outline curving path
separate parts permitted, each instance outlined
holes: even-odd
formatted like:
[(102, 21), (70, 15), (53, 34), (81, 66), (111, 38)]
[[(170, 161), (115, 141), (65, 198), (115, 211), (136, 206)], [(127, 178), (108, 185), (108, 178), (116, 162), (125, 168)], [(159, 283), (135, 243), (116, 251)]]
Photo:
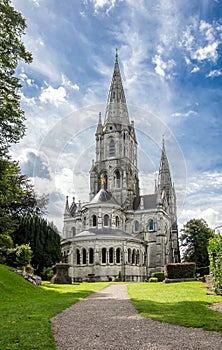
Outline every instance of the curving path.
[(209, 332), (198, 329), (181, 327), (155, 321), (140, 316), (131, 303), (127, 293), (127, 285), (111, 285), (101, 291), (94, 293), (87, 298), (80, 301), (56, 316), (51, 320), (52, 327), (58, 350), (89, 350), (93, 349), (100, 350), (138, 350), (205, 350), (222, 350), (222, 338), (219, 333), (213, 332)]

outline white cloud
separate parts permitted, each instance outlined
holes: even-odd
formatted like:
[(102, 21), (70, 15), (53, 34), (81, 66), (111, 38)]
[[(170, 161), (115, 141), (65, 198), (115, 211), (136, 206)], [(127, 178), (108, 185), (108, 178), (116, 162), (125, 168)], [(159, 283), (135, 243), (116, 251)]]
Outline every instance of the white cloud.
[(32, 0), (32, 1), (36, 7), (39, 7), (40, 5), (40, 0)]
[(25, 96), (23, 92), (20, 92), (20, 96), (21, 100), (22, 103), (27, 106), (32, 107), (36, 105), (36, 101), (35, 97), (30, 97), (30, 98)]
[(171, 78), (171, 73), (172, 69), (175, 65), (175, 61), (173, 59), (169, 60), (166, 62), (164, 62), (160, 56), (161, 55), (155, 55), (153, 59), (152, 60), (153, 63), (156, 64), (155, 68), (155, 72), (162, 77), (169, 79)]
[(42, 89), (41, 96), (40, 94), (39, 100), (43, 103), (50, 103), (58, 107), (59, 104), (67, 102), (66, 101), (66, 91), (64, 87), (62, 86), (58, 87), (57, 89), (52, 87), (53, 86), (49, 86), (45, 89)]
[(205, 219), (212, 228), (216, 227), (218, 225), (222, 224), (222, 204), (221, 200), (222, 190), (222, 173), (216, 172), (205, 172), (196, 176), (189, 177), (187, 180), (186, 197), (186, 201), (180, 213), (178, 220), (180, 225), (182, 225), (191, 219), (196, 218), (201, 218)]
[(201, 208), (184, 209), (181, 211), (180, 218), (180, 224), (181, 228), (185, 223), (192, 219), (204, 219), (213, 230), (221, 221), (221, 216), (219, 211), (211, 207), (209, 207), (205, 209)]
[(185, 56), (184, 58), (187, 65), (190, 65), (191, 64), (191, 60), (187, 57)]
[(195, 73), (201, 70), (200, 69), (198, 66), (194, 66), (194, 67), (191, 71), (191, 73)]
[(222, 71), (220, 70), (214, 70), (210, 71), (210, 72), (207, 76), (208, 78), (212, 78), (217, 77), (222, 75)]
[(204, 47), (198, 49), (192, 53), (191, 54), (192, 59), (196, 59), (196, 60), (200, 61), (207, 60), (205, 59), (211, 60), (215, 62), (216, 61), (218, 57), (218, 53), (217, 51), (219, 44), (216, 40), (215, 42), (211, 43)]
[(197, 112), (193, 111), (194, 110), (190, 110), (186, 112), (187, 113), (176, 112), (172, 114), (172, 117), (188, 117), (197, 115)]
[(63, 73), (62, 76), (62, 84), (64, 87), (68, 87), (74, 90), (79, 91), (80, 89), (80, 88), (77, 84), (73, 84)]
[[(222, 27), (215, 22), (211, 23), (201, 20), (202, 21), (193, 20), (192, 24), (186, 27), (186, 30), (184, 31), (182, 40), (180, 44), (185, 47), (190, 56), (191, 59), (196, 60), (200, 62), (206, 60), (216, 62), (218, 58), (218, 48), (222, 41), (221, 36), (222, 31)], [(188, 63), (189, 58), (185, 61)]]
[(107, 13), (112, 9), (113, 9), (116, 3), (116, 0), (88, 0), (93, 4), (95, 11), (95, 13), (98, 13), (99, 10), (106, 8), (106, 13)]

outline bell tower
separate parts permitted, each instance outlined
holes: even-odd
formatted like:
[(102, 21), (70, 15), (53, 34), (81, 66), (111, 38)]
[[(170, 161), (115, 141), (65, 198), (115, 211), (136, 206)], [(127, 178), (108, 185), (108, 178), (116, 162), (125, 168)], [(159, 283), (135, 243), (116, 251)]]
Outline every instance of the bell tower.
[(134, 198), (139, 196), (139, 185), (137, 163), (137, 142), (135, 133), (134, 122), (130, 122), (128, 112), (125, 95), (122, 83), (121, 75), (118, 60), (118, 54), (116, 51), (116, 56), (113, 74), (108, 96), (105, 114), (104, 123), (100, 112), (96, 133), (96, 161), (92, 165), (90, 172), (90, 200), (94, 197), (99, 190), (101, 185), (101, 177), (105, 178), (105, 188), (116, 200), (123, 208), (132, 209)]

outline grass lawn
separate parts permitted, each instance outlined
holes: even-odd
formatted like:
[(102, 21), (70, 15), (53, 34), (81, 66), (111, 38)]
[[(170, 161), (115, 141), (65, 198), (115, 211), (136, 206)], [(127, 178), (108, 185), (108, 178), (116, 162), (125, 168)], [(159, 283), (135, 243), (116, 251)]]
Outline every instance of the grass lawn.
[(167, 284), (161, 283), (144, 283), (128, 284), (128, 292), (131, 298), (133, 304), (142, 316), (156, 320), (178, 325), (189, 327), (203, 328), (204, 330), (217, 331), (222, 332), (222, 313), (208, 309), (207, 305), (217, 302), (222, 302), (222, 296), (216, 296), (207, 290), (206, 286), (201, 282), (182, 282), (180, 283), (171, 283)]
[(29, 350), (33, 349), (40, 350), (55, 350), (55, 345), (53, 336), (51, 330), (50, 319), (61, 311), (75, 303), (79, 300), (85, 298), (90, 294), (107, 286), (110, 283), (82, 283), (78, 285), (52, 285), (46, 282), (43, 286), (39, 287), (33, 285), (14, 273), (9, 271), (6, 266), (0, 264), (0, 349), (5, 350), (11, 350), (16, 349)]

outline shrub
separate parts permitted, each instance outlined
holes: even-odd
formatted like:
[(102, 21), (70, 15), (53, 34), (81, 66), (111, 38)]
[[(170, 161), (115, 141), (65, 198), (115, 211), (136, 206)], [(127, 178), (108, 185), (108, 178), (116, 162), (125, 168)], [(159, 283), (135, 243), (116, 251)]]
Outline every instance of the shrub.
[(54, 271), (52, 267), (46, 267), (48, 268), (44, 267), (42, 272), (41, 275), (42, 280), (49, 281), (51, 280), (54, 274)]
[(155, 272), (153, 273), (152, 273), (151, 277), (156, 277), (157, 278), (159, 282), (161, 282), (165, 279), (164, 272)]
[(213, 288), (216, 294), (222, 294), (222, 237), (220, 233), (216, 233), (214, 237), (209, 240), (209, 244), (208, 249), (209, 253), (210, 265), (210, 275)]
[(158, 278), (156, 277), (150, 277), (149, 280), (149, 282), (158, 282)]
[(166, 278), (171, 279), (175, 279), (194, 278), (195, 276), (195, 272), (196, 264), (193, 262), (188, 262), (186, 263), (176, 263), (166, 264), (164, 267), (164, 274)]

